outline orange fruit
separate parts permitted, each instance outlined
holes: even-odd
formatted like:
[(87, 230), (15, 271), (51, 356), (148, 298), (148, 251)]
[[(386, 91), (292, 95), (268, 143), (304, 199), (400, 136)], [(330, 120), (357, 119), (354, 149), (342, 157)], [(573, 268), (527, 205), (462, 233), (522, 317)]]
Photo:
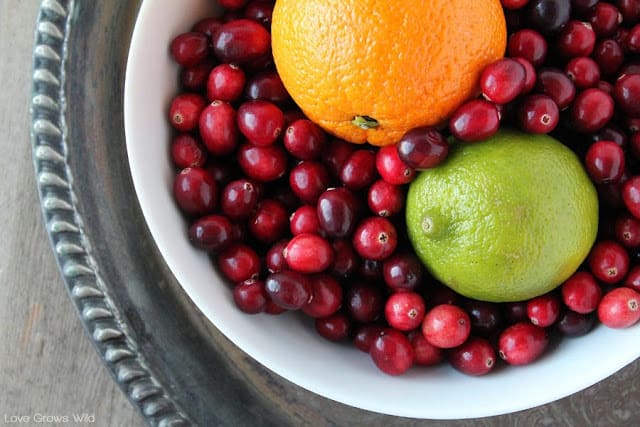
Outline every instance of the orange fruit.
[(385, 145), (397, 142), (405, 132), (415, 127), (441, 124), (461, 103), (479, 93), (478, 80), (483, 67), (504, 56), (507, 35), (505, 20), (500, 0), (413, 0), (391, 1), (366, 0), (277, 0), (272, 19), (272, 48), (277, 71), (293, 99), (307, 116), (330, 133), (351, 142)]

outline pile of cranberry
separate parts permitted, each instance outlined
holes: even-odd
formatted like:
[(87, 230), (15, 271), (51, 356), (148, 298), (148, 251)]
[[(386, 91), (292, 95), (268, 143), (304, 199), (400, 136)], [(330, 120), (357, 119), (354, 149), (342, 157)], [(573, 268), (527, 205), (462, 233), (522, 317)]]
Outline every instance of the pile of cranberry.
[[(314, 319), (317, 334), (331, 341), (349, 341), (368, 354), (382, 371), (397, 376), (413, 365), (433, 365), (445, 360), (460, 371), (473, 375), (487, 374), (500, 359), (511, 365), (528, 364), (540, 356), (553, 338), (586, 334), (597, 320), (611, 328), (629, 327), (640, 318), (640, 0), (503, 0), (509, 35), (506, 57), (485, 68), (481, 78), (482, 97), (467, 102), (454, 113), (447, 128), (414, 128), (395, 145), (379, 148), (348, 143), (329, 136), (302, 114), (288, 95), (274, 67), (270, 49), (270, 26), (273, 0), (217, 0), (226, 12), (219, 18), (205, 18), (171, 42), (170, 52), (180, 67), (180, 92), (171, 102), (168, 119), (175, 132), (169, 152), (177, 170), (173, 191), (177, 204), (189, 222), (188, 236), (194, 246), (210, 253), (214, 264), (232, 287), (235, 304), (242, 312), (277, 314), (295, 309)], [(404, 224), (404, 195), (417, 170), (435, 167), (447, 157), (449, 134), (469, 144), (491, 136), (501, 126), (517, 127), (528, 133), (550, 133), (580, 155), (599, 192), (601, 207), (599, 238), (584, 266), (557, 290), (528, 301), (498, 304), (472, 300), (458, 295), (429, 276), (412, 250)]]

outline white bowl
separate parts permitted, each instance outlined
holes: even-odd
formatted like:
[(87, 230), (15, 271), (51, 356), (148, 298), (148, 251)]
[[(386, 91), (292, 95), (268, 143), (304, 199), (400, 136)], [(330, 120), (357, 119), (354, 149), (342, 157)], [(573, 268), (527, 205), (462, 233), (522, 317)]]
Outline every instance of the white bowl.
[(229, 286), (224, 283), (205, 254), (194, 249), (186, 238), (186, 224), (173, 201), (171, 191), (174, 174), (168, 154), (170, 131), (166, 121), (168, 104), (177, 91), (177, 67), (169, 57), (168, 46), (174, 36), (188, 30), (198, 19), (215, 13), (211, 0), (187, 0), (177, 1), (145, 0), (140, 10), (131, 43), (125, 83), (125, 127), (130, 167), (137, 195), (150, 230), (165, 260), (186, 292), (208, 319), (235, 344), (267, 368), (298, 385), (333, 400), (364, 409), (399, 416), (436, 419), (456, 419), (497, 415), (534, 407), (570, 395), (607, 377), (640, 356), (640, 326), (624, 330), (613, 330), (600, 326), (586, 336), (564, 340), (534, 364), (522, 367), (507, 367), (479, 378), (462, 375), (445, 364), (436, 368), (414, 369), (399, 377), (387, 376), (379, 371), (367, 355), (350, 346), (333, 344), (319, 337), (309, 323), (292, 314), (277, 316), (244, 314), (235, 308)]

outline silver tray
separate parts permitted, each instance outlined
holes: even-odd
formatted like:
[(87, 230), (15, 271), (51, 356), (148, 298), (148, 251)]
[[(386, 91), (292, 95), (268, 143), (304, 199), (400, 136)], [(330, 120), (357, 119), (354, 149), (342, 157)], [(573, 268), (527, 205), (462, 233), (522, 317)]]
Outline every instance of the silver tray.
[(148, 231), (136, 199), (128, 168), (123, 121), (123, 86), (128, 47), (140, 1), (101, 1), (43, 0), (38, 18), (33, 56), (31, 133), (34, 163), (43, 214), (55, 256), (71, 298), (92, 342), (114, 379), (148, 423), (153, 426), (214, 425), (412, 426), (416, 425), (487, 426), (542, 425), (640, 425), (640, 359), (612, 377), (577, 394), (542, 407), (498, 417), (447, 422), (405, 419), (362, 411), (317, 396), (269, 372), (238, 349), (213, 327), (189, 300), (165, 264)]

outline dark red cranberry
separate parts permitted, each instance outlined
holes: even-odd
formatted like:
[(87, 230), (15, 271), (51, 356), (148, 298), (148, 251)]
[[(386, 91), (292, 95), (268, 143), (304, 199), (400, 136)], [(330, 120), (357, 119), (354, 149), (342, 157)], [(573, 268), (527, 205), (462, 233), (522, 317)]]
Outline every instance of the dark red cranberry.
[(208, 76), (207, 85), (207, 97), (209, 101), (220, 100), (230, 102), (237, 100), (243, 91), (246, 80), (245, 74), (241, 68), (234, 64), (220, 64), (213, 68)]
[(424, 272), (421, 263), (415, 255), (411, 253), (398, 253), (384, 260), (382, 267), (383, 276), (385, 284), (394, 292), (412, 292), (419, 286), (422, 280)]
[(530, 25), (537, 30), (545, 34), (550, 35), (560, 32), (566, 25), (570, 19), (571, 7), (570, 0), (531, 0), (527, 6), (526, 13), (527, 19)]
[(350, 241), (346, 239), (337, 239), (332, 242), (335, 255), (334, 259), (334, 263), (331, 267), (331, 272), (338, 277), (347, 277), (356, 271), (359, 265), (359, 259)]
[(624, 152), (620, 146), (614, 142), (610, 141), (599, 141), (592, 144), (588, 149), (585, 160), (585, 165), (588, 172), (594, 182), (598, 184), (619, 182), (624, 172), (625, 164)]
[(213, 51), (220, 61), (224, 63), (229, 63), (246, 64), (258, 59), (269, 52), (271, 45), (269, 32), (259, 23), (250, 19), (238, 19), (224, 23), (212, 37)]
[(350, 316), (356, 321), (362, 323), (369, 323), (378, 319), (383, 313), (385, 299), (381, 289), (374, 285), (363, 282), (355, 282), (347, 291), (344, 301), (345, 306)]
[(624, 60), (624, 54), (621, 47), (618, 42), (612, 39), (604, 39), (597, 42), (592, 56), (600, 68), (601, 74), (606, 75), (612, 75), (620, 68)]
[(206, 90), (206, 86), (209, 74), (215, 65), (215, 62), (211, 59), (206, 59), (201, 62), (190, 67), (182, 68), (180, 72), (180, 81), (182, 88), (188, 91), (198, 92)]
[(173, 128), (181, 132), (189, 132), (197, 128), (200, 115), (205, 107), (206, 103), (205, 99), (200, 95), (192, 93), (184, 93), (176, 96), (172, 101), (169, 110), (169, 122)]
[(248, 280), (258, 278), (261, 268), (261, 263), (260, 258), (253, 248), (243, 243), (235, 242), (217, 254), (217, 264), (219, 269), (227, 279), (233, 283), (239, 283)]
[(318, 158), (322, 152), (326, 142), (326, 136), (323, 130), (314, 123), (307, 119), (301, 119), (295, 121), (288, 126), (284, 134), (283, 141), (285, 149), (293, 156), (301, 160), (313, 160)]
[(383, 372), (390, 375), (399, 375), (407, 371), (413, 364), (414, 355), (413, 348), (407, 336), (402, 333), (389, 328), (383, 331), (374, 341), (369, 352), (376, 366)]
[(266, 101), (258, 100), (252, 100), (244, 103), (239, 107), (237, 115), (238, 128), (243, 135), (253, 144), (259, 146), (267, 146), (273, 144), (280, 135), (284, 127), (284, 113), (274, 104)]
[(255, 20), (263, 25), (265, 28), (270, 29), (271, 25), (272, 15), (274, 4), (273, 0), (251, 0), (246, 6), (244, 10), (244, 17), (246, 18)]
[(173, 189), (173, 195), (180, 209), (185, 213), (189, 215), (202, 215), (210, 213), (215, 207), (218, 199), (217, 186), (210, 174), (204, 169), (196, 167), (183, 169), (175, 178)]
[(181, 169), (192, 167), (202, 167), (207, 159), (207, 153), (199, 140), (194, 136), (190, 134), (179, 134), (173, 138), (171, 145), (171, 157), (175, 166)]
[(435, 167), (444, 161), (448, 154), (449, 145), (443, 135), (436, 128), (430, 127), (418, 127), (407, 132), (396, 145), (399, 157), (410, 167), (419, 170)]
[(381, 217), (370, 217), (362, 220), (358, 225), (353, 235), (353, 245), (356, 251), (361, 257), (374, 260), (383, 260), (391, 255), (396, 249), (398, 241), (398, 235), (395, 226), (388, 219)]
[(558, 105), (554, 102), (552, 98), (546, 95), (536, 94), (531, 95), (527, 95), (522, 101), (518, 109), (518, 124), (525, 132), (536, 134), (545, 134), (554, 130), (558, 124), (560, 115)]
[(589, 17), (589, 21), (594, 31), (599, 38), (612, 36), (616, 31), (622, 20), (622, 16), (617, 8), (613, 4), (601, 2), (596, 4)]
[(567, 108), (573, 101), (575, 97), (576, 91), (574, 84), (567, 75), (558, 69), (548, 68), (539, 71), (537, 78), (536, 87), (537, 91), (550, 97), (557, 105), (560, 110)]
[(577, 57), (570, 60), (565, 67), (565, 73), (573, 82), (577, 88), (582, 89), (596, 86), (596, 85), (600, 79), (600, 71), (597, 63), (592, 59), (588, 57)]
[(584, 271), (579, 271), (573, 275), (562, 284), (561, 289), (562, 298), (565, 305), (571, 310), (578, 313), (585, 314), (593, 312), (597, 307), (602, 295), (602, 290), (592, 274)]
[(358, 210), (358, 204), (355, 194), (350, 190), (342, 187), (329, 189), (320, 195), (317, 204), (317, 214), (320, 225), (327, 235), (331, 237), (347, 237), (352, 233), (356, 225)]
[(628, 287), (640, 293), (640, 265), (634, 265), (630, 270), (626, 277), (624, 281), (624, 286)]
[(238, 130), (236, 122), (236, 111), (228, 102), (220, 101), (212, 101), (202, 112), (199, 118), (199, 128), (201, 137), (208, 151), (217, 156), (223, 156), (232, 153), (235, 149), (238, 143)]
[(322, 160), (327, 166), (330, 172), (334, 177), (339, 178), (342, 170), (347, 160), (352, 154), (356, 150), (354, 145), (338, 139), (331, 139), (327, 144), (323, 153), (322, 154)]
[(425, 314), (425, 304), (422, 296), (414, 292), (393, 293), (387, 300), (385, 306), (385, 318), (388, 324), (395, 329), (402, 331), (410, 331), (418, 328), (421, 324)]
[(620, 77), (616, 82), (614, 88), (614, 96), (619, 106), (626, 115), (633, 118), (640, 118), (640, 91), (640, 74), (628, 74)]
[(624, 46), (626, 50), (635, 54), (640, 53), (640, 24), (636, 24), (629, 32), (629, 33), (625, 40)]
[(316, 207), (311, 205), (303, 205), (294, 211), (290, 218), (290, 230), (292, 235), (296, 235), (305, 233), (320, 234), (322, 233), (317, 214)]
[(625, 213), (616, 219), (615, 226), (615, 236), (617, 241), (627, 248), (636, 248), (640, 247), (640, 220)]
[(198, 32), (188, 32), (179, 35), (174, 38), (170, 45), (170, 51), (173, 58), (178, 64), (184, 67), (190, 67), (204, 60), (209, 55), (209, 40), (205, 34)]
[(252, 179), (261, 182), (266, 182), (273, 181), (281, 177), (286, 173), (287, 163), (287, 156), (285, 152), (281, 147), (276, 145), (264, 146), (256, 146), (252, 144), (243, 144), (238, 151), (238, 164), (245, 174)]
[(614, 102), (611, 96), (602, 90), (595, 88), (589, 88), (578, 94), (571, 109), (571, 116), (573, 124), (579, 132), (589, 133), (597, 131), (606, 125), (613, 116), (614, 110)]
[(374, 182), (369, 188), (367, 195), (367, 202), (370, 209), (373, 213), (379, 216), (386, 217), (392, 216), (398, 213), (403, 209), (405, 197), (403, 189), (401, 186), (391, 184), (384, 180), (381, 179)]
[(584, 15), (589, 13), (592, 9), (600, 0), (571, 0), (572, 13), (579, 15)]
[(501, 0), (501, 3), (504, 8), (511, 10), (517, 10), (522, 8), (528, 4), (529, 0)]
[(472, 337), (461, 345), (451, 350), (448, 354), (449, 363), (456, 369), (468, 375), (479, 376), (489, 373), (495, 365), (496, 361), (496, 356), (494, 348), (488, 340), (480, 337)]
[(366, 149), (356, 149), (345, 161), (340, 172), (340, 179), (346, 187), (352, 190), (360, 190), (370, 185), (376, 177), (376, 156), (373, 151)]
[(538, 32), (532, 29), (522, 29), (512, 34), (508, 40), (507, 51), (510, 57), (521, 57), (527, 60), (535, 67), (537, 67), (543, 64), (547, 55), (547, 43), (544, 37)]
[(480, 84), (482, 92), (485, 98), (490, 101), (499, 104), (505, 104), (516, 98), (522, 91), (525, 84), (526, 72), (524, 68), (518, 61), (508, 58), (503, 58), (488, 65), (482, 72), (480, 79)]
[(434, 307), (438, 305), (445, 304), (457, 305), (460, 299), (460, 295), (453, 291), (452, 289), (437, 282), (430, 285), (424, 289), (425, 301), (430, 308)]
[(441, 304), (432, 308), (426, 313), (422, 325), (422, 333), (429, 343), (440, 348), (453, 348), (459, 346), (470, 336), (471, 324), (468, 314), (461, 308), (455, 305), (445, 304)]
[(248, 0), (217, 0), (218, 3), (222, 8), (233, 11), (242, 9), (246, 4)]
[(474, 335), (478, 335), (484, 337), (488, 337), (495, 333), (501, 325), (502, 321), (502, 315), (499, 307), (497, 304), (488, 302), (473, 300), (469, 300), (465, 302), (464, 307), (469, 315), (471, 323), (471, 330)]
[(498, 346), (500, 357), (511, 365), (523, 365), (531, 363), (540, 357), (544, 352), (548, 345), (548, 338), (545, 329), (525, 321), (526, 322), (519, 322), (507, 328), (500, 334)]
[(245, 97), (250, 100), (261, 100), (271, 102), (278, 105), (286, 104), (291, 99), (279, 76), (275, 71), (263, 71), (250, 77), (246, 84), (245, 91)]
[(305, 306), (313, 296), (312, 291), (313, 287), (309, 279), (305, 275), (293, 271), (285, 270), (280, 272), (269, 274), (265, 281), (265, 287), (268, 294), (272, 301), (277, 305), (288, 310), (296, 310)]
[(626, 328), (632, 326), (640, 320), (640, 294), (632, 289), (627, 287), (619, 287), (605, 294), (598, 307), (598, 317), (601, 323), (610, 328)]
[(596, 243), (592, 249), (588, 259), (588, 263), (591, 271), (599, 280), (609, 284), (613, 284), (621, 281), (627, 274), (629, 267), (629, 257), (624, 247), (613, 241), (604, 240)]
[(623, 21), (626, 23), (632, 23), (637, 21), (640, 17), (640, 2), (637, 0), (617, 0), (616, 4), (623, 17)]
[(232, 232), (232, 225), (226, 217), (221, 215), (208, 215), (199, 218), (190, 225), (188, 232), (189, 239), (194, 246), (202, 250), (215, 252), (221, 250), (234, 240)]
[(242, 178), (231, 182), (226, 185), (221, 194), (220, 201), (222, 212), (229, 218), (234, 221), (238, 221), (249, 218), (257, 205), (260, 196), (259, 191), (255, 184), (246, 179)]
[(575, 337), (583, 335), (589, 332), (593, 328), (595, 321), (594, 315), (590, 314), (582, 314), (569, 310), (565, 310), (560, 316), (556, 324), (557, 330), (565, 336), (571, 337)]
[(375, 324), (366, 324), (358, 326), (355, 332), (353, 342), (356, 348), (363, 352), (368, 353), (372, 345), (375, 340), (385, 329), (385, 327)]
[(265, 284), (263, 281), (255, 279), (251, 279), (235, 285), (233, 292), (234, 301), (237, 307), (242, 311), (249, 314), (254, 314), (263, 312), (269, 299), (265, 289)]
[(264, 310), (265, 315), (266, 314), (273, 315), (279, 315), (287, 311), (288, 310), (274, 303), (270, 298)]
[(368, 280), (372, 282), (380, 282), (382, 279), (382, 266), (383, 262), (378, 260), (369, 259), (362, 259), (359, 265), (358, 272), (359, 276), (364, 280)]
[(626, 181), (623, 185), (622, 190), (622, 196), (625, 206), (630, 213), (636, 218), (640, 219), (640, 176), (634, 176)]
[(345, 340), (348, 338), (351, 325), (349, 318), (344, 313), (336, 313), (330, 316), (322, 318), (317, 318), (315, 321), (315, 329), (319, 335), (328, 340), (336, 342)]
[(503, 304), (503, 310), (504, 316), (507, 322), (511, 324), (519, 322), (528, 319), (527, 312), (526, 302), (519, 301), (521, 302), (511, 302)]
[(304, 203), (316, 203), (320, 195), (329, 187), (330, 181), (329, 173), (326, 168), (322, 163), (315, 161), (303, 161), (291, 169), (289, 176), (289, 184), (292, 192)]
[(555, 45), (562, 56), (570, 58), (589, 56), (594, 49), (596, 40), (596, 35), (590, 24), (576, 20), (571, 20), (562, 31)]
[(627, 146), (628, 140), (626, 133), (621, 129), (615, 125), (610, 123), (610, 124), (604, 127), (591, 135), (591, 138), (594, 142), (599, 141), (611, 141), (615, 143), (624, 149)]
[(335, 256), (331, 244), (325, 239), (319, 235), (305, 233), (294, 236), (287, 245), (284, 252), (285, 259), (290, 269), (303, 273), (316, 273), (321, 272), (329, 268), (332, 264)]
[(193, 27), (192, 30), (193, 31), (204, 33), (210, 40), (214, 33), (218, 31), (219, 28), (223, 25), (223, 21), (218, 17), (206, 17), (197, 22)]
[(258, 205), (255, 211), (248, 222), (248, 226), (249, 230), (254, 237), (260, 241), (266, 243), (272, 243), (283, 237), (288, 228), (288, 212), (285, 206), (279, 201), (272, 199), (263, 199)]
[(535, 86), (537, 78), (536, 71), (532, 63), (526, 59), (519, 57), (512, 58), (519, 63), (524, 67), (525, 71), (525, 82), (523, 88), (521, 92), (522, 94), (526, 94), (532, 91)]
[(277, 242), (270, 247), (265, 256), (265, 261), (267, 269), (271, 273), (281, 272), (287, 268), (286, 262), (284, 258), (284, 250), (288, 244), (288, 240), (284, 239)]
[(336, 279), (327, 274), (318, 274), (310, 278), (312, 286), (312, 293), (313, 297), (306, 305), (302, 307), (302, 311), (306, 314), (312, 317), (319, 318), (333, 315), (341, 307), (343, 295), (342, 288)]
[(412, 181), (415, 175), (415, 170), (412, 168), (400, 158), (398, 151), (394, 145), (387, 145), (379, 149), (376, 154), (375, 164), (379, 175), (387, 182), (393, 185), (399, 185), (406, 184)]
[(444, 350), (429, 343), (423, 335), (421, 330), (416, 330), (408, 333), (408, 337), (414, 350), (414, 364), (422, 366), (433, 366), (443, 361), (445, 356)]
[(452, 134), (460, 140), (468, 142), (476, 142), (488, 138), (496, 133), (500, 124), (500, 119), (496, 105), (486, 100), (476, 99), (465, 103), (454, 112), (449, 121), (449, 127)]
[(547, 327), (553, 324), (558, 318), (560, 314), (561, 306), (559, 297), (553, 292), (530, 299), (527, 303), (527, 315), (532, 324), (542, 327)]

